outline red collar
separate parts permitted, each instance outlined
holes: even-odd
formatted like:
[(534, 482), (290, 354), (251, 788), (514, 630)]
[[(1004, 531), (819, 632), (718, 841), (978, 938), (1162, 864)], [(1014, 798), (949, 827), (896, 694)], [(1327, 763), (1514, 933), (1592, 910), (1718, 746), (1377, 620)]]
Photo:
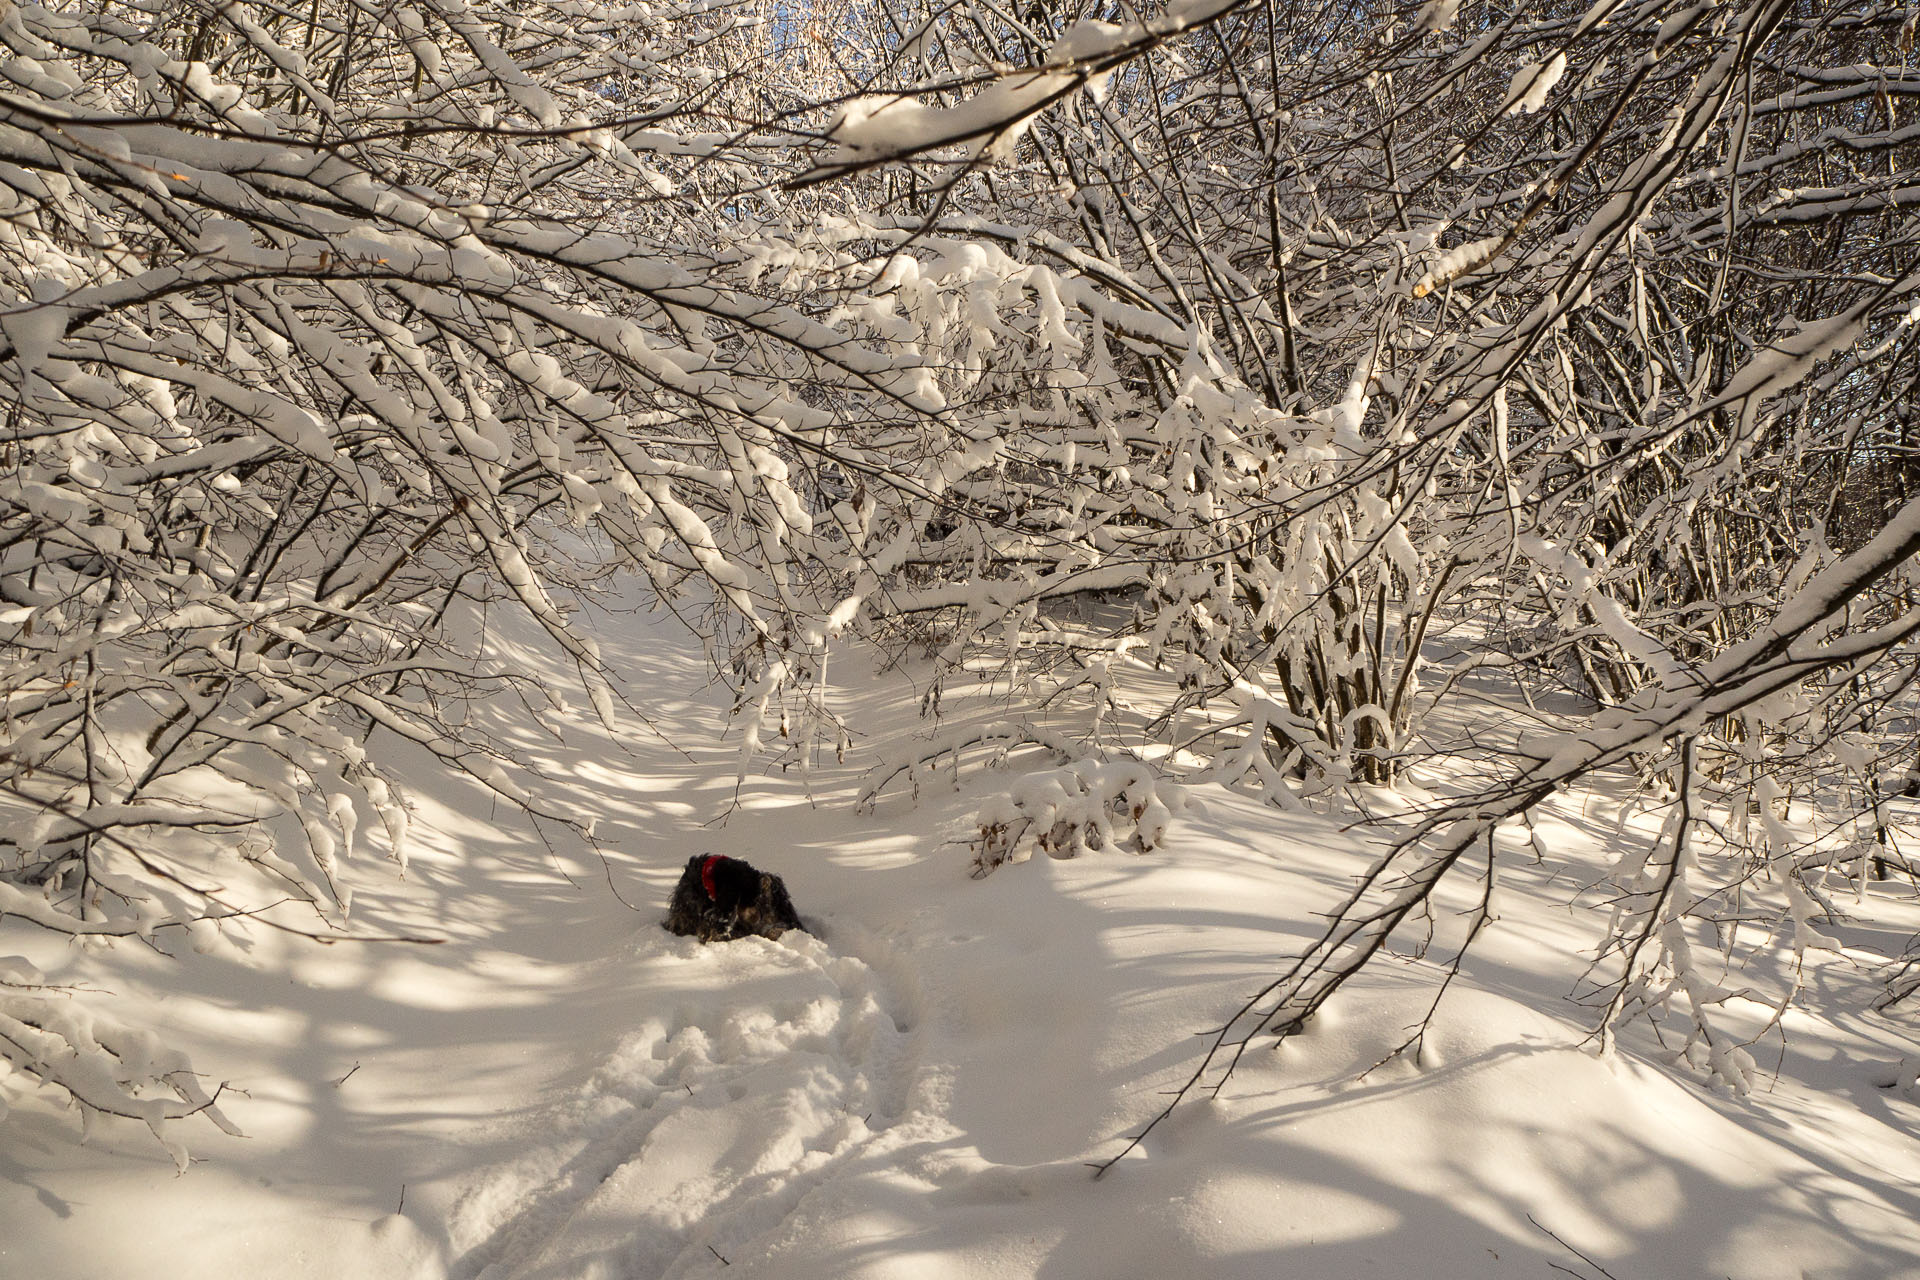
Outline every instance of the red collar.
[(700, 867), (701, 883), (709, 899), (714, 900), (717, 895), (714, 877), (716, 867), (727, 859), (720, 855), (708, 855), (702, 859)]

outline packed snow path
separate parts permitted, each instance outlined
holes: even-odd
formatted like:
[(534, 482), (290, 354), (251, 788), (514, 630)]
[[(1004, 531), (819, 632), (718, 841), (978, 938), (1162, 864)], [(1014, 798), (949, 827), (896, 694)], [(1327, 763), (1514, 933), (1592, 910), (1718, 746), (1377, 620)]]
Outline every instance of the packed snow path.
[[(884, 995), (873, 968), (802, 933), (776, 943), (754, 938), (711, 948), (663, 933), (643, 935), (632, 947), (631, 979), (661, 1005), (674, 1004), (672, 1018), (648, 1017), (553, 1121), (572, 1128), (578, 1149), (557, 1169), (544, 1159), (507, 1171), (468, 1195), (459, 1213), (497, 1226), (461, 1259), (458, 1274), (484, 1277), (677, 1276), (751, 1245), (779, 1224), (808, 1189), (833, 1176), (836, 1168), (874, 1147), (906, 1112), (911, 1016)], [(713, 1007), (712, 992), (730, 992), (724, 1008)]]

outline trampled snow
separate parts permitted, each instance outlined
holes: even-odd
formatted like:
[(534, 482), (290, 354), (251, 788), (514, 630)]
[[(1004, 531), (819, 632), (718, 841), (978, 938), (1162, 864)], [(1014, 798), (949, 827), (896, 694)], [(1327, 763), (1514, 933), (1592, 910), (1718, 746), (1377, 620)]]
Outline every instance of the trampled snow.
[[(554, 843), (477, 794), (416, 770), (407, 876), (361, 849), (343, 871), (356, 887), (355, 930), (442, 937), (437, 945), (299, 942), (265, 929), (99, 950), (75, 949), (9, 921), (0, 940), (58, 980), (112, 989), (188, 1049), (248, 1138), (183, 1129), (197, 1162), (184, 1176), (138, 1124), (103, 1121), (83, 1147), (74, 1120), (11, 1076), (0, 1165), (0, 1274), (37, 1277), (536, 1278), (1156, 1277), (1549, 1276), (1885, 1277), (1920, 1274), (1920, 1104), (1899, 1086), (1912, 1025), (1867, 1013), (1873, 958), (1905, 940), (1832, 925), (1847, 950), (1809, 962), (1810, 1007), (1753, 1047), (1763, 1083), (1734, 1100), (1657, 1063), (1651, 1034), (1601, 1058), (1587, 1041), (1592, 1010), (1568, 999), (1604, 924), (1604, 905), (1579, 896), (1621, 843), (1658, 826), (1599, 791), (1556, 796), (1526, 829), (1502, 829), (1496, 920), (1444, 997), (1422, 1050), (1385, 1062), (1431, 1005), (1475, 886), (1442, 892), (1425, 956), (1410, 936), (1278, 1052), (1258, 1041), (1217, 1097), (1203, 1089), (1097, 1182), (1088, 1164), (1115, 1156), (1199, 1062), (1203, 1039), (1313, 934), (1372, 854), (1375, 834), (1345, 810), (1282, 812), (1215, 785), (1194, 785), (1158, 849), (1031, 857), (970, 878), (974, 816), (1044, 758), (932, 773), (856, 812), (865, 767), (933, 729), (916, 716), (925, 671), (836, 658), (838, 693), (859, 745), (844, 764), (734, 778), (739, 755), (696, 645), (661, 621), (620, 613), (597, 626), (601, 649), (654, 720), (607, 734), (586, 715), (564, 739), (520, 742), (598, 821), (606, 856)], [(785, 877), (812, 933), (704, 947), (657, 927), (685, 858), (703, 850), (739, 855)]]

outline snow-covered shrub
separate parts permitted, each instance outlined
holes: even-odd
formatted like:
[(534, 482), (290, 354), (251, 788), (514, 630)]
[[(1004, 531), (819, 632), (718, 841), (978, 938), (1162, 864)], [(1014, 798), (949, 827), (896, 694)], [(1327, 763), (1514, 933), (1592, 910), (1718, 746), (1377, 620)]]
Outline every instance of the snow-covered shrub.
[(1002, 864), (1028, 853), (1042, 852), (1053, 858), (1070, 858), (1087, 851), (1115, 847), (1144, 852), (1161, 846), (1183, 802), (1181, 788), (1137, 760), (1079, 760), (1061, 768), (1029, 772), (1016, 777), (1004, 792), (991, 797), (976, 813), (974, 875), (983, 876)]
[[(40, 973), (20, 957), (0, 956), (0, 1063), (65, 1094), (88, 1130), (99, 1115), (127, 1117), (144, 1123), (169, 1152), (181, 1172), (188, 1166), (188, 1151), (167, 1131), (166, 1122), (202, 1114), (228, 1133), (240, 1132), (216, 1106), (220, 1088), (208, 1093), (183, 1053), (168, 1046), (154, 1031), (131, 1029), (82, 1005), (78, 993), (45, 984)], [(4, 1097), (0, 1097), (0, 1118), (4, 1118)]]

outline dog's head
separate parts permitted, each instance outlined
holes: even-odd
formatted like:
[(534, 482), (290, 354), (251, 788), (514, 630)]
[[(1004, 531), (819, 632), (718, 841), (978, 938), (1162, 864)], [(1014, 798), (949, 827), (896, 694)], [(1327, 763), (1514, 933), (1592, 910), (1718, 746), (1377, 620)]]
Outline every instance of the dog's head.
[(707, 855), (699, 859), (699, 872), (701, 884), (709, 900), (724, 911), (735, 911), (749, 906), (759, 897), (762, 877), (750, 865), (739, 860), (719, 855)]

